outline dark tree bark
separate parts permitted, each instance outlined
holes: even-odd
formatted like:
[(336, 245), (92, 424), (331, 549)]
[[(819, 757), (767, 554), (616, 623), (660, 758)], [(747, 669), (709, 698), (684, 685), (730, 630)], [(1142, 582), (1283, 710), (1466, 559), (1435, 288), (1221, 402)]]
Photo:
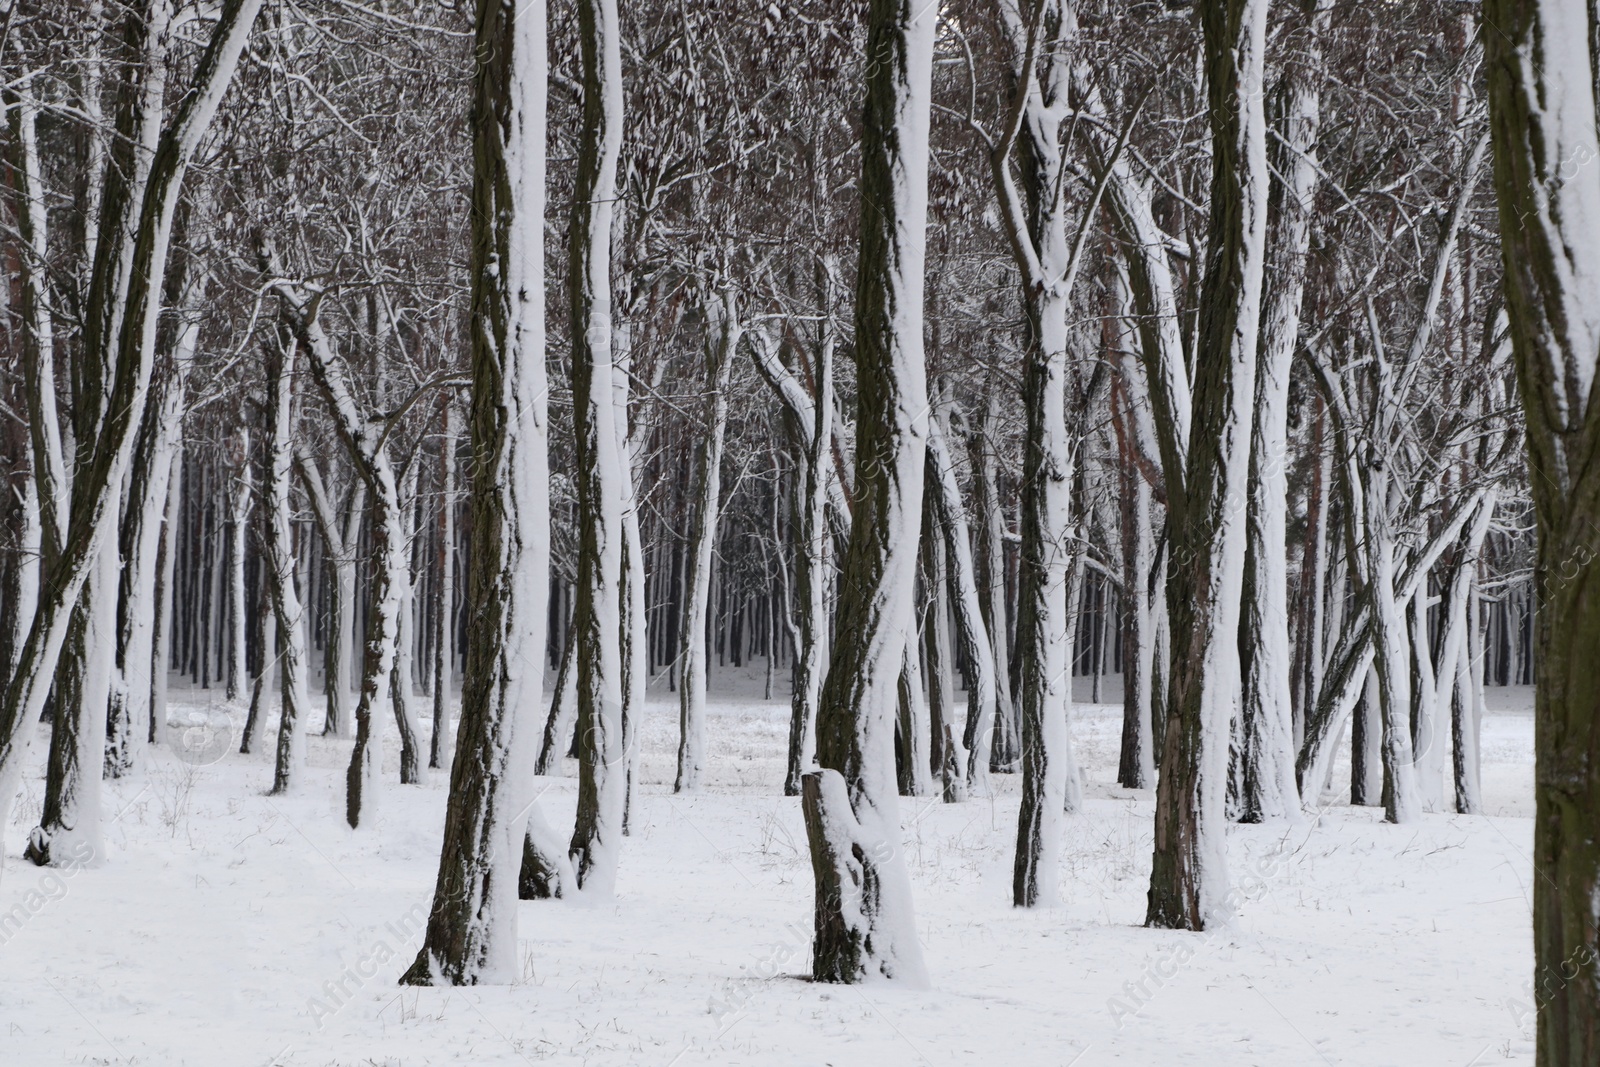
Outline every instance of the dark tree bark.
[(921, 333), (932, 52), (938, 11), (919, 0), (871, 0), (867, 33), (868, 79), (862, 138), (861, 241), (855, 313), (858, 408), (852, 531), (842, 570), (833, 656), (823, 688), (817, 723), (817, 769), (802, 776), (803, 804), (815, 879), (815, 932), (812, 973), (817, 981), (856, 983), (871, 975), (917, 982), (924, 981), (920, 944), (916, 941), (908, 875), (898, 849), (899, 830), (892, 761), (893, 720), (911, 618), (928, 408)]
[(1246, 490), (1251, 428), (1266, 206), (1265, 125), (1261, 101), (1266, 0), (1203, 0), (1199, 5), (1209, 99), (1213, 154), (1208, 256), (1200, 301), (1191, 428), (1183, 469), (1166, 470), (1170, 555), (1167, 586), (1172, 646), (1169, 659), (1168, 710), (1155, 815), (1155, 842), (1146, 921), (1148, 926), (1199, 930), (1223, 917), (1227, 879), (1224, 834), (1229, 719), (1237, 682), (1237, 629), (1245, 542), (1243, 521), (1229, 501)]
[(504, 983), (516, 977), (517, 880), (524, 836), (536, 803), (529, 788), (538, 723), (525, 709), (542, 690), (549, 573), (549, 501), (545, 380), (543, 232), (546, 82), (545, 4), (539, 0), (515, 6), (480, 0), (476, 20), (477, 65), (472, 113), (474, 164), (471, 261), (472, 277), (471, 528), (466, 655), (460, 718), (437, 881), (423, 946), (400, 982), (411, 985)]
[(1600, 569), (1594, 562), (1600, 511), (1600, 411), (1593, 389), (1600, 349), (1600, 243), (1592, 226), (1600, 206), (1600, 153), (1595, 94), (1596, 9), (1575, 0), (1490, 0), (1483, 5), (1483, 30), (1496, 186), (1500, 211), (1506, 306), (1527, 427), (1527, 456), (1538, 531), (1534, 586), (1539, 609), (1535, 625), (1535, 792), (1533, 914), (1538, 1067), (1585, 1067), (1600, 1061), (1600, 918), (1595, 907), (1600, 887), (1600, 678), (1593, 659), (1600, 642)]

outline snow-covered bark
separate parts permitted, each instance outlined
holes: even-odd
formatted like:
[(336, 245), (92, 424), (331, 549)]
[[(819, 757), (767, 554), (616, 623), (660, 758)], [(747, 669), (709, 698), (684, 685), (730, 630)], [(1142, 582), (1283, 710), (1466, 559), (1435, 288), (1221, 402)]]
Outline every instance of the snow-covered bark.
[(57, 710), (52, 729), (41, 823), (30, 834), (24, 855), (39, 866), (74, 862), (74, 857), (92, 856), (97, 863), (107, 857), (101, 822), (101, 785), (105, 761), (106, 719), (104, 711), (109, 702), (115, 635), (115, 613), (119, 562), (114, 541), (107, 537), (96, 558), (94, 569), (83, 589), (56, 682)]
[[(227, 700), (238, 701), (249, 681), (246, 663), (246, 620), (247, 616), (245, 568), (248, 517), (251, 509), (252, 490), (247, 459), (233, 475), (234, 483), (228, 499), (229, 546), (228, 551), (228, 629)], [(246, 430), (240, 438), (242, 454), (248, 458), (248, 434)]]
[[(986, 754), (988, 771), (1014, 772), (1019, 750), (1017, 712), (1011, 686), (1010, 663), (1010, 616), (1005, 557), (1006, 525), (999, 494), (998, 421), (998, 384), (991, 373), (974, 447), (975, 566), (984, 621), (987, 626), (995, 681), (995, 705), (994, 726), (989, 736), (981, 739), (970, 735), (965, 741), (975, 760), (980, 749)], [(975, 727), (969, 715), (969, 728)]]
[(577, 818), (569, 850), (578, 886), (587, 894), (608, 898), (614, 889), (627, 797), (627, 759), (623, 720), (624, 668), (620, 639), (624, 607), (624, 510), (628, 479), (616, 418), (610, 276), (613, 205), (623, 122), (619, 24), (615, 0), (580, 0), (578, 19), (584, 90), (583, 128), (569, 241), (573, 400), (578, 512), (578, 592), (573, 625), (576, 629), (580, 774)]
[(1578, 0), (1488, 0), (1483, 11), (1485, 58), (1505, 275), (1505, 300), (1526, 421), (1527, 461), (1538, 532), (1534, 585), (1539, 607), (1535, 625), (1535, 791), (1533, 909), (1538, 1067), (1575, 1067), (1600, 1061), (1600, 969), (1594, 961), (1600, 949), (1600, 860), (1600, 762), (1594, 757), (1600, 738), (1600, 673), (1594, 669), (1594, 650), (1600, 642), (1600, 613), (1594, 545), (1600, 487), (1600, 439), (1593, 394), (1600, 353), (1600, 138), (1593, 73), (1597, 56), (1593, 7)]
[(269, 436), (266, 445), (266, 476), (263, 494), (266, 531), (264, 561), (276, 624), (284, 646), (279, 662), (282, 680), (282, 695), (272, 794), (287, 794), (297, 788), (304, 766), (304, 735), (310, 710), (308, 677), (309, 667), (304, 612), (297, 582), (297, 555), (294, 544), (291, 481), (293, 476), (294, 424), (293, 384), (298, 344), (290, 337), (268, 352), (266, 417)]
[(921, 665), (916, 623), (913, 617), (911, 631), (907, 633), (898, 695), (897, 750), (897, 785), (901, 795), (922, 797), (932, 795), (930, 717)]
[(153, 744), (164, 744), (167, 740), (167, 701), (169, 650), (171, 640), (173, 595), (176, 555), (176, 532), (182, 492), (183, 460), (181, 444), (181, 421), (174, 425), (173, 453), (168, 465), (169, 475), (162, 520), (159, 524), (153, 600), (153, 622), (151, 628), (151, 678), (148, 740)]
[[(154, 354), (160, 279), (164, 278), (170, 236), (182, 180), (193, 151), (227, 90), (261, 0), (224, 0), (210, 40), (170, 125), (161, 130), (139, 207), (128, 215), (136, 224), (122, 227), (120, 214), (109, 224), (103, 214), (94, 256), (97, 276), (110, 276), (112, 262), (131, 246), (129, 281), (118, 307), (113, 330), (103, 321), (84, 339), (94, 361), (102, 350), (113, 355), (104, 362), (112, 371), (100, 432), (90, 441), (78, 442), (85, 455), (73, 483), (70, 519), (58, 558), (52, 561), (41, 600), (15, 673), (0, 705), (0, 809), (7, 807), (19, 784), (26, 745), (42, 710), (66, 636), (72, 610), (105, 545), (112, 543), (119, 515), (116, 505), (148, 391)], [(103, 705), (94, 714), (103, 723)]]
[(395, 512), (390, 521), (399, 534), (394, 540), (390, 557), (391, 577), (398, 594), (394, 665), (390, 678), (391, 698), (400, 740), (400, 779), (403, 784), (425, 784), (426, 762), (420, 731), (414, 669), (415, 626), (415, 586), (412, 564), (415, 535), (415, 500), (418, 466), (414, 458), (406, 467), (395, 502)]
[(326, 734), (343, 738), (352, 737), (354, 721), (353, 640), (356, 629), (356, 571), (359, 534), (367, 496), (366, 482), (358, 477), (351, 481), (342, 510), (335, 507), (316, 459), (303, 450), (296, 450), (296, 464), (320, 534), (327, 548), (333, 574), (328, 589), (329, 604), (325, 650)]
[(743, 330), (733, 289), (726, 288), (703, 298), (707, 324), (706, 353), (706, 385), (700, 441), (695, 458), (691, 494), (694, 515), (688, 547), (681, 634), (680, 731), (676, 792), (697, 791), (706, 761), (705, 712), (707, 673), (705, 632), (714, 544), (721, 513), (721, 467), (728, 408), (728, 389), (733, 361)]
[[(833, 440), (833, 362), (837, 339), (831, 321), (823, 322), (813, 375), (817, 395), (815, 400), (790, 370), (778, 360), (776, 342), (757, 331), (750, 346), (759, 371), (785, 404), (800, 435), (796, 451), (804, 463), (796, 494), (795, 525), (799, 644), (795, 670), (784, 795), (800, 794), (800, 776), (814, 764), (816, 713), (828, 662), (828, 564), (831, 540), (826, 511), (831, 498), (843, 496), (833, 471), (830, 451)], [(826, 260), (819, 268), (824, 307), (828, 306), (838, 264)], [(850, 511), (838, 502), (835, 511), (846, 521)]]
[(1200, 7), (1212, 138), (1211, 214), (1197, 328), (1191, 426), (1184, 466), (1165, 471), (1169, 514), (1168, 601), (1172, 643), (1167, 694), (1168, 708), (1155, 818), (1155, 843), (1146, 921), (1149, 926), (1198, 929), (1226, 919), (1225, 799), (1229, 734), (1240, 686), (1237, 637), (1246, 540), (1245, 523), (1236, 506), (1247, 486), (1265, 247), (1267, 198), (1266, 133), (1262, 96), (1267, 6), (1265, 0), (1221, 0)]
[(815, 881), (812, 975), (818, 981), (856, 983), (872, 977), (924, 983), (925, 971), (913, 916), (909, 877), (901, 851), (893, 757), (893, 725), (912, 614), (928, 413), (922, 334), (932, 62), (938, 11), (917, 0), (872, 0), (868, 11), (866, 104), (862, 129), (862, 201), (877, 209), (863, 212), (855, 316), (858, 404), (853, 521), (843, 569), (833, 652), (817, 715), (817, 768), (802, 778), (802, 800)]
[(955, 609), (957, 631), (968, 667), (972, 687), (968, 694), (967, 718), (961, 737), (969, 752), (965, 767), (967, 788), (983, 794), (990, 792), (989, 755), (997, 703), (996, 669), (991, 641), (985, 624), (972, 554), (969, 528), (940, 411), (930, 420), (928, 443), (930, 493), (938, 514), (938, 527), (944, 539), (949, 571), (946, 581), (955, 585), (948, 595)]
[[(508, 982), (517, 977), (517, 881), (530, 826), (545, 827), (530, 788), (538, 719), (531, 714), (542, 688), (549, 576), (549, 486), (545, 363), (543, 222), (545, 190), (546, 12), (543, 0), (512, 6), (481, 0), (476, 10), (477, 63), (472, 123), (475, 151), (472, 242), (472, 395), (469, 431), (472, 467), (470, 581), (474, 602), (468, 625), (461, 711), (437, 881), (424, 944), (401, 982), (420, 985)], [(558, 839), (551, 850), (557, 863), (565, 862)]]
[(923, 582), (927, 593), (923, 627), (929, 719), (929, 767), (940, 794), (946, 803), (959, 803), (966, 797), (965, 754), (960, 747), (959, 732), (955, 718), (955, 677), (950, 627), (951, 603), (951, 566), (947, 558), (949, 536), (944, 527), (940, 474), (935, 465), (932, 443), (938, 416), (930, 419), (928, 470), (925, 477), (923, 547)]
[[(1022, 791), (1013, 879), (1013, 902), (1021, 907), (1056, 902), (1064, 818), (1070, 790), (1071, 742), (1067, 726), (1071, 696), (1071, 618), (1077, 607), (1070, 597), (1075, 526), (1072, 502), (1076, 456), (1067, 421), (1068, 313), (1088, 227), (1080, 225), (1075, 242), (1067, 234), (1068, 205), (1064, 197), (1062, 129), (1066, 123), (1074, 13), (1069, 2), (1048, 0), (1025, 20), (1020, 9), (1004, 8), (1017, 87), (1001, 137), (991, 148), (990, 161), (1006, 232), (1021, 279), (1033, 341), (1025, 358), (1022, 392), (1026, 423), (1022, 478), (1021, 541), (1018, 574), (1017, 655), (1019, 659)], [(1020, 151), (1023, 180), (1020, 190), (1013, 172), (1013, 149)]]
[(1332, 0), (1315, 0), (1306, 33), (1284, 75), (1277, 192), (1269, 252), (1271, 263), (1256, 384), (1247, 509), (1247, 560), (1240, 641), (1243, 683), (1239, 722), (1240, 794), (1234, 799), (1239, 819), (1250, 822), (1288, 817), (1300, 811), (1295, 779), (1287, 575), (1288, 427), (1290, 378), (1297, 341), (1314, 202), (1321, 175), (1314, 154), (1319, 131), (1322, 40), (1331, 17)]
[(435, 594), (436, 601), (433, 655), (433, 723), (428, 767), (435, 769), (450, 766), (453, 756), (451, 714), (454, 701), (455, 619), (454, 610), (455, 588), (454, 580), (455, 562), (456, 459), (457, 433), (452, 404), (447, 397), (442, 406), (441, 483), (442, 504), (439, 510), (437, 541), (438, 588)]
[(117, 632), (114, 669), (108, 710), (107, 775), (119, 776), (138, 764), (137, 752), (147, 738), (155, 739), (150, 717), (153, 713), (155, 674), (165, 675), (164, 661), (156, 659), (156, 620), (162, 617), (156, 605), (158, 560), (163, 523), (181, 437), (188, 374), (198, 337), (198, 321), (187, 320), (172, 355), (174, 365), (165, 372), (140, 432), (120, 536), (122, 562), (116, 624)]

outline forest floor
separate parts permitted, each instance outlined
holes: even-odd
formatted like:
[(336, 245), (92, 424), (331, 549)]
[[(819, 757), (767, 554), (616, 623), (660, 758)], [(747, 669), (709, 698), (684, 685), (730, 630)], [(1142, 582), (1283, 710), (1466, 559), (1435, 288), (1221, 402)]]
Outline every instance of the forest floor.
[[(1089, 784), (1086, 811), (1069, 819), (1059, 908), (1023, 912), (1009, 906), (1017, 781), (1001, 775), (996, 796), (955, 805), (904, 797), (900, 810), (931, 990), (819, 986), (806, 980), (812, 883), (797, 800), (780, 796), (787, 702), (762, 703), (758, 677), (731, 672), (712, 686), (710, 787), (693, 798), (671, 795), (677, 708), (665, 692), (648, 708), (632, 832), (624, 847), (617, 898), (603, 906), (530, 901), (520, 906), (521, 981), (509, 987), (401, 990), (394, 979), (413, 960), (435, 875), (447, 780), (436, 772), (424, 787), (396, 785), (394, 737), (376, 825), (354, 834), (342, 820), (346, 742), (311, 740), (306, 786), (292, 798), (268, 798), (269, 758), (230, 755), (211, 766), (193, 766), (160, 749), (134, 777), (105, 783), (110, 862), (95, 870), (37, 870), (20, 858), (26, 831), (37, 823), (42, 782), (33, 776), (5, 831), (0, 894), (0, 1064), (249, 1065), (788, 1065), (1271, 1065), (1455, 1067), (1532, 1063), (1530, 884), (1532, 729), (1529, 691), (1492, 689), (1483, 734), (1487, 816), (1427, 815), (1415, 826), (1384, 826), (1380, 809), (1333, 806), (1301, 824), (1230, 827), (1228, 853), (1243, 903), (1228, 928), (1201, 934), (1142, 929), (1152, 835), (1152, 794), (1115, 787), (1120, 707), (1077, 707), (1073, 732)], [(576, 779), (540, 779), (545, 815), (554, 826), (572, 825)], [(174, 719), (221, 701), (196, 690), (173, 693)]]

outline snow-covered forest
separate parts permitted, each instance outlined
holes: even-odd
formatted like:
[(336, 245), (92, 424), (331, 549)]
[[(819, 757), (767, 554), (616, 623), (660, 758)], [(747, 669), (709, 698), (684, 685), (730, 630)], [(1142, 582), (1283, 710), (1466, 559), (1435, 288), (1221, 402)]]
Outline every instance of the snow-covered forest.
[(211, 1064), (1423, 1064), (1600, 1065), (1600, 591), (1600, 400), (1600, 12), (1580, 0), (476, 0), (0, 0), (0, 1063)]

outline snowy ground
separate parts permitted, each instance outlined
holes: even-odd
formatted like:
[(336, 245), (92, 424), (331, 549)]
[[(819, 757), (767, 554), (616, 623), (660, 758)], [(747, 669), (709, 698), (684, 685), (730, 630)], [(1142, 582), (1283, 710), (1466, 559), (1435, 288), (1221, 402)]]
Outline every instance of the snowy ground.
[[(1061, 908), (1023, 913), (1009, 906), (1016, 782), (1002, 778), (999, 795), (955, 806), (904, 798), (901, 811), (932, 991), (817, 986), (805, 980), (812, 889), (797, 801), (780, 796), (786, 706), (725, 697), (711, 709), (712, 788), (692, 800), (670, 795), (676, 709), (663, 694), (645, 722), (640, 792), (615, 902), (603, 907), (526, 902), (519, 911), (523, 981), (508, 988), (400, 991), (394, 978), (413, 958), (435, 871), (446, 782), (400, 788), (388, 774), (377, 826), (352, 834), (341, 819), (345, 744), (312, 741), (308, 787), (294, 799), (268, 798), (270, 764), (236, 755), (196, 768), (161, 750), (136, 778), (107, 784), (112, 862), (97, 870), (38, 871), (20, 859), (25, 832), (37, 821), (41, 783), (35, 778), (5, 831), (0, 897), (0, 1064), (18, 1067), (58, 1063), (197, 1065), (627, 1064), (1040, 1065), (1162, 1064), (1453, 1067), (1532, 1063), (1531, 1018), (1516, 1015), (1531, 969), (1529, 910), (1532, 729), (1528, 691), (1493, 691), (1483, 734), (1488, 817), (1431, 816), (1405, 829), (1382, 825), (1380, 810), (1334, 807), (1302, 826), (1233, 827), (1228, 850), (1245, 901), (1231, 929), (1197, 935), (1141, 928), (1151, 841), (1151, 796), (1114, 787), (1119, 709), (1079, 707), (1073, 734), (1090, 783), (1087, 811), (1070, 819)], [(576, 782), (566, 777), (542, 780), (548, 820), (571, 826)], [(175, 715), (210, 698), (180, 693)], [(721, 686), (759, 693), (754, 677)]]

